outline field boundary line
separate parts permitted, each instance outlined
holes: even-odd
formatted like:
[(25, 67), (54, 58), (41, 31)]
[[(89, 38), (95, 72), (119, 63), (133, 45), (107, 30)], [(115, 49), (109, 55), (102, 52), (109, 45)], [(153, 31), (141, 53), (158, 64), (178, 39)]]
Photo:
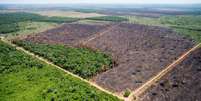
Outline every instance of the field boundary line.
[(145, 92), (150, 88), (157, 82), (166, 75), (170, 72), (180, 63), (190, 55), (191, 53), (192, 52), (199, 48), (201, 45), (201, 43), (200, 43), (196, 45), (192, 48), (179, 57), (178, 59), (174, 61), (168, 66), (160, 72), (155, 76), (150, 79), (141, 86), (135, 90), (131, 93), (127, 100), (129, 101), (133, 101), (134, 99), (137, 100), (139, 96)]
[(121, 24), (119, 23), (117, 24), (112, 26), (106, 29), (105, 31), (96, 33), (93, 37), (85, 41), (81, 42), (82, 45), (85, 45), (89, 42), (101, 36), (115, 28)]
[(0, 41), (1, 40), (6, 43), (14, 47), (18, 50), (23, 52), (41, 61), (47, 64), (57, 68), (58, 69), (74, 77), (79, 79), (84, 82), (89, 84), (91, 86), (97, 89), (106, 93), (114, 96), (115, 97), (119, 98), (120, 100), (124, 100), (124, 97), (122, 97), (111, 92), (105, 89), (93, 82), (87, 81), (89, 80), (84, 79), (81, 77), (68, 71), (69, 70), (66, 70), (58, 66), (44, 58), (33, 53), (25, 49), (24, 48), (12, 43), (12, 42), (9, 41), (4, 38), (5, 37), (0, 37)]

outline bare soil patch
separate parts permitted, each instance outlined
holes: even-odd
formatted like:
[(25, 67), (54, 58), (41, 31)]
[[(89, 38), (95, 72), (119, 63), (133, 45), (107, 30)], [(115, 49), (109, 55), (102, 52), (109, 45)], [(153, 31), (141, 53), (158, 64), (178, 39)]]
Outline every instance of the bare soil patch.
[(101, 36), (89, 41), (85, 44), (87, 48), (88, 47), (99, 50), (112, 55), (112, 57), (115, 62), (113, 69), (111, 69), (103, 73), (98, 74), (97, 76), (92, 79), (92, 81), (105, 88), (118, 93), (122, 93), (127, 89), (133, 90), (140, 86), (149, 79), (155, 75), (175, 60), (182, 54), (186, 51), (193, 47), (194, 43), (189, 39), (182, 37), (178, 35), (170, 29), (152, 26), (148, 26), (135, 24), (129, 24), (123, 23), (116, 26), (109, 31), (105, 31), (115, 25), (113, 24), (94, 25), (86, 24), (66, 24), (61, 27), (49, 30), (45, 32), (38, 34), (34, 36), (29, 36), (24, 40), (32, 41), (37, 43), (60, 44), (65, 44), (73, 46), (78, 47), (79, 43), (89, 39), (95, 35), (99, 34), (103, 31), (105, 33)]
[(25, 40), (34, 42), (39, 43), (57, 44), (65, 44), (73, 46), (77, 44), (81, 41), (88, 38), (93, 35), (106, 29), (111, 26), (109, 24), (101, 25), (95, 25), (77, 24), (64, 24), (64, 25), (58, 28), (53, 29), (40, 33), (36, 35), (32, 35), (28, 36), (27, 37)]
[(175, 70), (173, 71), (162, 80), (154, 87), (143, 96), (141, 100), (144, 101), (199, 101), (201, 98), (201, 91), (200, 93), (201, 87), (201, 48), (191, 54), (188, 58), (175, 68)]
[(54, 16), (63, 17), (67, 17), (80, 18), (84, 18), (93, 17), (106, 16), (104, 14), (92, 13), (86, 13), (71, 11), (60, 11), (54, 10), (52, 11), (47, 11), (33, 12), (34, 13), (40, 14), (40, 15), (53, 17)]
[(134, 90), (145, 82), (151, 77), (163, 69), (171, 63), (187, 50), (191, 48), (194, 43), (190, 40), (186, 38), (180, 36), (176, 34), (176, 33), (169, 29), (158, 27), (141, 25), (133, 24), (127, 24), (123, 23), (118, 26), (110, 31), (99, 37), (87, 43), (87, 46), (98, 49), (112, 55), (114, 60), (116, 61), (116, 66), (112, 69), (100, 74), (93, 79), (96, 83), (106, 88), (116, 92), (121, 92), (127, 89)]

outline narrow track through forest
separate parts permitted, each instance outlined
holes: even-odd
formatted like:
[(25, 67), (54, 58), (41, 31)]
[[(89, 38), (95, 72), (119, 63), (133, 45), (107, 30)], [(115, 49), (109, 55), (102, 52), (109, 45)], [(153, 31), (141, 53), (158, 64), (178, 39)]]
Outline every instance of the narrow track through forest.
[(2, 41), (14, 47), (18, 50), (23, 52), (33, 57), (38, 59), (38, 60), (42, 61), (47, 64), (53, 66), (58, 69), (63, 71), (68, 74), (70, 74), (70, 75), (79, 79), (82, 81), (83, 81), (96, 88), (104, 92), (112, 95), (122, 100), (124, 100), (124, 98), (109, 91), (101, 87), (93, 82), (91, 82), (87, 80), (80, 77), (79, 76), (72, 73), (54, 64), (46, 59), (44, 59), (44, 58), (37, 55), (27, 50), (22, 47), (20, 47), (15, 44), (14, 44), (11, 42), (7, 40), (3, 37), (0, 37), (1, 41)]

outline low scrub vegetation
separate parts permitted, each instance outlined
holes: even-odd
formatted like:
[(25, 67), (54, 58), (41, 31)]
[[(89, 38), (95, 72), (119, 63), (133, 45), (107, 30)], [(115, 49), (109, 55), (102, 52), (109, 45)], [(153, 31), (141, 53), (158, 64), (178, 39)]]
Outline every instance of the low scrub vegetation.
[(39, 44), (35, 43), (26, 41), (14, 41), (14, 43), (25, 48), (26, 49), (51, 61), (57, 65), (62, 67), (63, 68), (84, 78), (88, 78), (92, 76), (97, 74), (98, 72), (105, 71), (110, 68), (112, 67), (112, 59), (108, 56), (100, 52), (96, 52), (85, 48), (75, 48), (69, 47), (62, 45), (57, 45)]
[(160, 20), (161, 24), (163, 24), (167, 26), (172, 28), (179, 33), (179, 34), (184, 35), (191, 38), (197, 42), (201, 42), (201, 16), (164, 16), (166, 17), (161, 17)]
[(113, 96), (100, 91), (84, 82), (80, 80), (53, 67), (49, 65), (43, 63), (29, 56), (22, 52), (18, 51), (13, 47), (9, 46), (6, 44), (0, 41), (0, 96), (0, 100), (3, 101), (119, 101), (119, 99)]
[(128, 19), (130, 23), (135, 23), (140, 24), (151, 25), (158, 26), (167, 27), (171, 28), (180, 34), (188, 37), (191, 38), (197, 42), (201, 42), (201, 16), (198, 16), (193, 15), (189, 16), (162, 16), (158, 18), (139, 17), (132, 16), (124, 17)]
[(18, 37), (22, 37), (24, 35), (36, 34), (47, 30), (53, 28), (54, 28), (59, 25), (55, 23), (45, 22), (38, 22), (24, 21), (26, 22), (21, 22), (17, 23), (17, 27), (14, 27), (19, 29), (12, 32), (5, 34), (1, 35), (4, 36), (10, 39), (10, 38), (12, 39), (17, 37), (15, 36), (21, 35)]
[(12, 24), (1, 24), (0, 27), (0, 34), (10, 33), (19, 31), (20, 30), (18, 24), (14, 23)]
[(129, 96), (131, 93), (132, 92), (128, 89), (126, 89), (126, 91), (124, 93), (124, 97), (129, 97)]
[(94, 9), (77, 9), (74, 11), (85, 13), (96, 13), (98, 11)]
[(79, 20), (75, 18), (61, 17), (51, 17), (43, 16), (35, 14), (29, 13), (23, 13), (17, 12), (19, 13), (4, 13), (0, 14), (0, 19), (4, 19), (2, 20), (0, 20), (0, 34), (3, 34), (15, 32), (20, 30), (18, 23), (27, 21), (36, 22), (43, 22), (60, 23), (67, 23), (76, 21)]

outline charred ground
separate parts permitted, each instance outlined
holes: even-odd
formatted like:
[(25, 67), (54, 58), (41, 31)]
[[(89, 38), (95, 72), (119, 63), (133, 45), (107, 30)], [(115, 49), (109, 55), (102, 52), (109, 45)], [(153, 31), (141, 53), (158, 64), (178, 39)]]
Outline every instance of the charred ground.
[(189, 58), (188, 58), (179, 65), (169, 74), (165, 77), (158, 83), (149, 91), (143, 96), (142, 101), (195, 101), (201, 99), (200, 97), (201, 95), (200, 91), (201, 89), (201, 78), (200, 80), (201, 72), (201, 49), (198, 49), (189, 56)]
[[(191, 48), (194, 44), (190, 39), (181, 36), (176, 33), (170, 29), (160, 27), (135, 24), (122, 23), (117, 26), (111, 30), (96, 38), (86, 43), (85, 47), (94, 49), (99, 50), (106, 53), (106, 54), (110, 54), (115, 62), (114, 68), (99, 74), (95, 77), (92, 78), (93, 81), (102, 86), (113, 91), (121, 93), (127, 89), (134, 90), (145, 82), (151, 77), (163, 69), (172, 62), (179, 56), (187, 50)], [(102, 32), (103, 30), (107, 30), (108, 27), (115, 26), (111, 24), (109, 25), (98, 25), (94, 26), (78, 24), (66, 24), (59, 28), (51, 30), (38, 34), (34, 36), (30, 36), (23, 40), (34, 42), (36, 43), (59, 44), (64, 44), (72, 46), (79, 47), (80, 40), (86, 40), (97, 34)]]

